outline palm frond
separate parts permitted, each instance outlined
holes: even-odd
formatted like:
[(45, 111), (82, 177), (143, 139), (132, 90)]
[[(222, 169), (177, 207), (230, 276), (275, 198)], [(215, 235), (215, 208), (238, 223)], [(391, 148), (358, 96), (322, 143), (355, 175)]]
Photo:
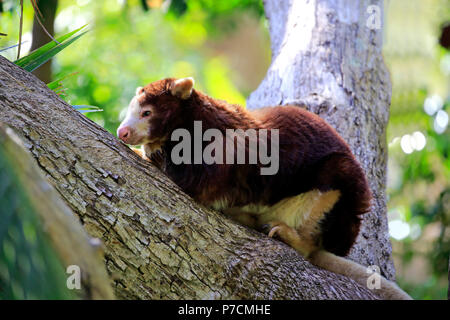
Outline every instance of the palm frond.
[(77, 35), (76, 34), (80, 31), (86, 27), (86, 24), (84, 26), (66, 34), (56, 38), (59, 44), (52, 41), (46, 44), (35, 50), (26, 56), (15, 61), (15, 64), (30, 72), (36, 69), (43, 64), (53, 57), (58, 53), (71, 44), (87, 32), (87, 30)]

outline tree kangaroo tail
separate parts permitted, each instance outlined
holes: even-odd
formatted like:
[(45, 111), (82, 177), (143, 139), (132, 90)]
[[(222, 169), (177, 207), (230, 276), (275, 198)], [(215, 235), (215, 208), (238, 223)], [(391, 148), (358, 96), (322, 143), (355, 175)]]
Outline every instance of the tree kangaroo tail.
[[(320, 250), (311, 254), (308, 259), (312, 264), (325, 269), (348, 277), (354, 280), (367, 289), (367, 280), (370, 275), (367, 272), (366, 268), (361, 265), (347, 259), (335, 255), (327, 251)], [(379, 289), (368, 289), (383, 300), (413, 300), (407, 293), (402, 290), (393, 282), (386, 279), (380, 275), (380, 285)]]

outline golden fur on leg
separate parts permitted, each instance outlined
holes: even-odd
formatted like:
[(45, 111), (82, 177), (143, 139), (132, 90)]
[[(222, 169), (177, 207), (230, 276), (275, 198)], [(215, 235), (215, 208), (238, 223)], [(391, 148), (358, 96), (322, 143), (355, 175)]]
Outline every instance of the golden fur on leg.
[(310, 238), (309, 241), (315, 241), (316, 243), (316, 247), (322, 245), (316, 241), (321, 236), (321, 230), (320, 223), (325, 217), (325, 216), (333, 207), (338, 201), (341, 194), (339, 190), (331, 190), (326, 192), (320, 192), (310, 211), (309, 215), (304, 220), (302, 224), (297, 227), (298, 233), (304, 237)]
[(269, 237), (277, 235), (281, 240), (294, 248), (307, 258), (310, 253), (319, 249), (321, 232), (319, 223), (331, 209), (339, 199), (341, 192), (338, 190), (332, 190), (325, 192), (321, 192), (317, 189), (294, 197), (286, 199), (275, 205), (269, 213), (259, 219), (266, 220), (270, 217), (275, 216), (282, 219), (282, 221), (275, 220), (268, 222), (270, 228)]
[(270, 231), (268, 235), (270, 237), (278, 236), (282, 241), (292, 247), (306, 257), (312, 252), (317, 249), (317, 245), (313, 237), (305, 235), (300, 234), (294, 229), (290, 227), (283, 222), (270, 222), (269, 225), (271, 227)]

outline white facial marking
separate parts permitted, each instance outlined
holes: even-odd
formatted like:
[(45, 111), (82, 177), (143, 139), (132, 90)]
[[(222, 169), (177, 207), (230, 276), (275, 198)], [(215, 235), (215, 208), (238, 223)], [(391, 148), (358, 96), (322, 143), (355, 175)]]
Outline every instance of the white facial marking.
[(132, 127), (134, 128), (139, 119), (139, 114), (140, 106), (137, 97), (133, 97), (128, 107), (126, 115), (120, 126), (120, 127), (127, 126)]
[(142, 118), (141, 116), (142, 112), (147, 111), (151, 111), (151, 106), (149, 105), (141, 107), (138, 99), (141, 96), (135, 96), (131, 101), (127, 109), (126, 115), (124, 119), (119, 126), (118, 131), (122, 128), (126, 126), (130, 128), (132, 136), (130, 138), (130, 144), (137, 145), (141, 145), (149, 142), (148, 133), (149, 135), (149, 125), (148, 118)]

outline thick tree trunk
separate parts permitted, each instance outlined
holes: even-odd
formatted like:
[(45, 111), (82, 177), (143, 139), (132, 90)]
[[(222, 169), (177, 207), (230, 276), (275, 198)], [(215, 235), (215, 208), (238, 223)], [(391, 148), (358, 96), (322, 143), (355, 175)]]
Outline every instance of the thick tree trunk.
[(114, 280), (115, 293), (118, 298), (173, 299), (245, 298), (288, 299), (375, 299), (373, 294), (350, 279), (314, 267), (288, 246), (237, 224), (215, 212), (206, 210), (191, 200), (160, 172), (150, 164), (142, 160), (110, 134), (68, 105), (31, 74), (20, 69), (0, 56), (0, 122), (6, 123), (18, 133), (42, 170), (68, 205), (77, 215), (89, 234), (103, 240), (105, 247), (105, 261), (107, 269)]
[(348, 257), (364, 265), (377, 265), (388, 279), (395, 279), (395, 271), (391, 258), (391, 248), (387, 228), (386, 203), (385, 189), (386, 185), (386, 165), (387, 151), (385, 134), (389, 113), (391, 89), (389, 75), (382, 58), (382, 27), (383, 1), (379, 0), (342, 1), (334, 0), (287, 1), (264, 0), (265, 10), (268, 19), (272, 46), (272, 63), (264, 80), (260, 86), (248, 99), (248, 108), (255, 108), (267, 105), (292, 104), (305, 106), (325, 119), (340, 133), (349, 144), (365, 170), (373, 193), (374, 199), (371, 212), (365, 216), (359, 238)]

